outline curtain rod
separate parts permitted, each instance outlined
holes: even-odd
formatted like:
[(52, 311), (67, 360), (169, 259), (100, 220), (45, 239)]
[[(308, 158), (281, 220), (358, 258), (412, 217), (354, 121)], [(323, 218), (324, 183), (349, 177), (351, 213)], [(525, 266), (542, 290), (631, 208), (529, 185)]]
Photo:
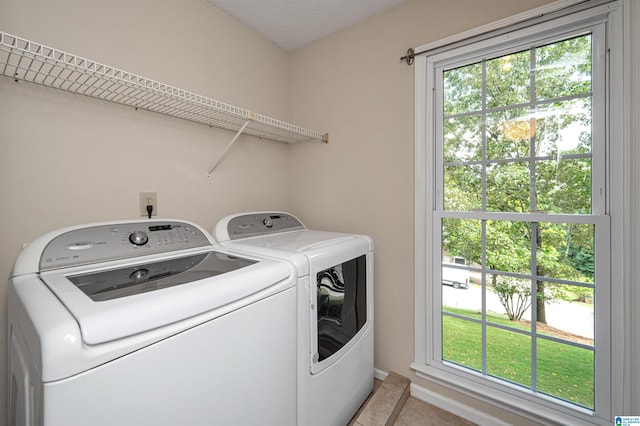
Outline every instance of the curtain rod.
[(520, 13), (514, 16), (496, 21), (435, 42), (424, 45), (424, 49), (416, 52), (413, 48), (409, 48), (404, 56), (399, 59), (410, 66), (414, 63), (415, 56), (446, 48), (455, 47), (510, 32), (534, 25), (540, 22), (566, 15), (575, 12), (591, 8), (603, 4), (614, 2), (618, 0), (559, 0), (548, 5), (539, 7), (531, 10)]

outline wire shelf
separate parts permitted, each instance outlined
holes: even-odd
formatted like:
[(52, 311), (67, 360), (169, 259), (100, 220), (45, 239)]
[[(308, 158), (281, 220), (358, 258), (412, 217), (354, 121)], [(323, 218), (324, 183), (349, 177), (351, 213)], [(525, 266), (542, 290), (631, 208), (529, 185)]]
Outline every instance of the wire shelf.
[(159, 82), (25, 39), (0, 31), (0, 68), (2, 75), (21, 80), (163, 114), (203, 124), (208, 126), (221, 128), (279, 142), (290, 143), (311, 140), (318, 140), (328, 142), (328, 135), (310, 130), (241, 108)]

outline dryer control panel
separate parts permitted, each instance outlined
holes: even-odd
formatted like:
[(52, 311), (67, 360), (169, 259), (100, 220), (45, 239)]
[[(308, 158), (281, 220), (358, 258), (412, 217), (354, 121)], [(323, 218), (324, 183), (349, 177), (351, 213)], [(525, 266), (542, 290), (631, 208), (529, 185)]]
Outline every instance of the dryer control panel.
[(220, 242), (224, 241), (233, 240), (255, 236), (259, 236), (282, 232), (306, 229), (302, 223), (297, 218), (290, 214), (279, 212), (257, 212), (231, 216), (221, 220), (216, 229), (216, 237)]
[(195, 225), (184, 222), (172, 221), (147, 221), (145, 222), (119, 223), (93, 226), (75, 229), (61, 234), (52, 239), (43, 250), (40, 260), (39, 269), (43, 271), (60, 268), (167, 252), (171, 251), (210, 246), (212, 241)]

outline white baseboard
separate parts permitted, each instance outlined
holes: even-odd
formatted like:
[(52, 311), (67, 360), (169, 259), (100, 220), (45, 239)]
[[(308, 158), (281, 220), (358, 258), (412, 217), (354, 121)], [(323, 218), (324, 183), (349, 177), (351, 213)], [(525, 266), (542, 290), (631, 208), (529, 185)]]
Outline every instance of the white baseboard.
[[(410, 388), (410, 393), (412, 397), (435, 406), (476, 424), (480, 426), (509, 426), (511, 425), (486, 413), (465, 405), (456, 400), (427, 389), (417, 384), (411, 383)], [(382, 381), (387, 377), (388, 373), (382, 370), (374, 369), (374, 377)]]
[(411, 396), (449, 412), (474, 423), (480, 426), (510, 426), (510, 424), (494, 417), (484, 412), (465, 405), (454, 399), (445, 396), (427, 389), (421, 386), (411, 383), (410, 388)]
[(374, 378), (383, 381), (385, 380), (388, 374), (389, 373), (378, 369), (374, 369)]

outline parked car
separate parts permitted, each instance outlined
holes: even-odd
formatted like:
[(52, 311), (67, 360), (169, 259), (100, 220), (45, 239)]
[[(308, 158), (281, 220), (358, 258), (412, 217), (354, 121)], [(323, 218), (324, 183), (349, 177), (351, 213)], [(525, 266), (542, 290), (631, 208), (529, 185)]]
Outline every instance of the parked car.
[(460, 288), (466, 289), (469, 288), (469, 271), (467, 270), (446, 266), (449, 265), (455, 265), (450, 263), (443, 263), (442, 274), (442, 284), (452, 286), (457, 289)]

